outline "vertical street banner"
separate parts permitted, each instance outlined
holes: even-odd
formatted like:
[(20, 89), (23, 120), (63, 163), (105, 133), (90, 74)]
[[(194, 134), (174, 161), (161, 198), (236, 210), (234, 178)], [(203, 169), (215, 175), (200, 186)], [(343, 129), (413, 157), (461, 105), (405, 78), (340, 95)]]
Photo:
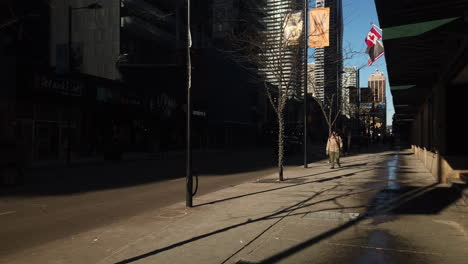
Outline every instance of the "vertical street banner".
[(320, 47), (327, 47), (330, 45), (329, 40), (329, 30), (330, 12), (330, 8), (316, 8), (314, 9), (309, 9), (309, 47), (315, 48)]
[(303, 28), (303, 19), (302, 12), (296, 12), (292, 13), (289, 13), (286, 17), (284, 23), (284, 41), (286, 46), (291, 46), (298, 45), (301, 39)]

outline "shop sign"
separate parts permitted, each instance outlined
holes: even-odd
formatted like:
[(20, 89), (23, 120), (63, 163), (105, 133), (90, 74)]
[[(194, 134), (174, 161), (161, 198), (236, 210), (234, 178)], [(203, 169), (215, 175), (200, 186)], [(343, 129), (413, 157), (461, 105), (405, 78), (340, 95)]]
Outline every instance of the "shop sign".
[(36, 75), (35, 85), (36, 89), (43, 90), (52, 90), (60, 94), (72, 96), (82, 96), (83, 87), (83, 83), (79, 81), (61, 78), (51, 77), (43, 75)]

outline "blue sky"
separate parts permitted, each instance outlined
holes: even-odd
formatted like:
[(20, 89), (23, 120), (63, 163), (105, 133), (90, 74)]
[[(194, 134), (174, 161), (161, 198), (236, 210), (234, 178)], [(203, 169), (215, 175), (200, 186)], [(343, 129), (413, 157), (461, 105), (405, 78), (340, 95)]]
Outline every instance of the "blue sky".
[[(360, 71), (360, 87), (367, 87), (367, 78), (378, 69), (379, 71), (383, 72), (387, 79), (386, 89), (387, 105), (387, 124), (391, 126), (394, 110), (393, 101), (391, 96), (385, 59), (385, 55), (379, 59), (371, 66), (367, 66), (367, 62), (368, 56), (365, 52), (366, 46), (364, 40), (371, 27), (370, 21), (379, 26), (378, 18), (375, 6), (374, 0), (342, 0), (343, 8), (343, 18), (344, 30), (343, 45), (345, 49), (350, 49), (361, 53), (353, 55), (351, 59), (344, 61), (344, 66), (355, 66), (359, 67), (365, 65)], [(310, 8), (315, 7), (315, 0), (310, 2)], [(313, 49), (309, 51), (313, 53)]]

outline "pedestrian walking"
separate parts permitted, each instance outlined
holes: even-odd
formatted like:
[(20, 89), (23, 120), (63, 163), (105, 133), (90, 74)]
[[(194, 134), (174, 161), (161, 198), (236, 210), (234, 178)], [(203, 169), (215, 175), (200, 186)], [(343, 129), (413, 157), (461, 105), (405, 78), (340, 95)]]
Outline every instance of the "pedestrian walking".
[(340, 152), (343, 146), (342, 140), (340, 136), (335, 133), (337, 132), (333, 131), (327, 141), (326, 150), (326, 154), (330, 156), (329, 157), (331, 163), (331, 167), (329, 168), (333, 169), (335, 164), (336, 162), (339, 168), (340, 166), (341, 168), (340, 159), (339, 161)]

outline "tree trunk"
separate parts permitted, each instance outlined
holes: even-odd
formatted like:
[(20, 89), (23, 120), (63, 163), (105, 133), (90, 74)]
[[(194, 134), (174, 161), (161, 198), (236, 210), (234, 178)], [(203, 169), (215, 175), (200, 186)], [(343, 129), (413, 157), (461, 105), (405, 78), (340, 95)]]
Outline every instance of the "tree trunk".
[(278, 161), (279, 177), (279, 181), (283, 181), (283, 170), (284, 150), (284, 122), (283, 117), (281, 112), (279, 113), (278, 114)]
[(347, 151), (350, 152), (351, 148), (351, 144), (352, 130), (349, 130), (348, 133), (347, 147)]

